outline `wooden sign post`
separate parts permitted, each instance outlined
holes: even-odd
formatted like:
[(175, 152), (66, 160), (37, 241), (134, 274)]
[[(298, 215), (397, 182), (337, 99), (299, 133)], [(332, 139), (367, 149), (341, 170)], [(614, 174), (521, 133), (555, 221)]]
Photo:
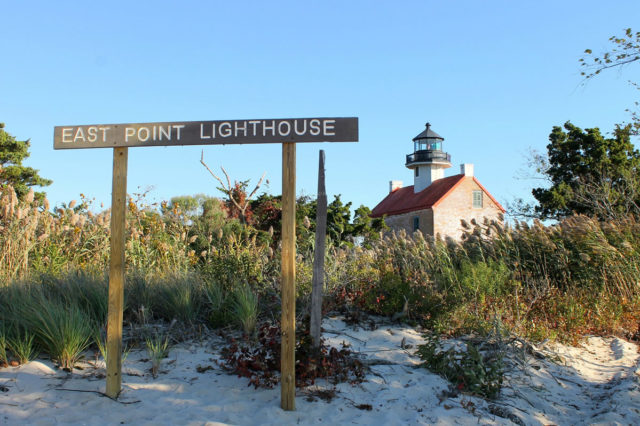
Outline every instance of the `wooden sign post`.
[(126, 193), (128, 148), (124, 147), (113, 148), (113, 170), (110, 247), (110, 259), (108, 299), (107, 338), (107, 365), (106, 394), (115, 399), (121, 391), (121, 364), (123, 308), (125, 272), (125, 241), (126, 219)]
[(285, 410), (295, 410), (295, 261), (296, 254), (295, 217), (296, 142), (358, 142), (358, 118), (345, 118), (316, 118), (207, 121), (56, 126), (54, 130), (54, 149), (113, 148), (113, 173), (108, 304), (107, 333), (107, 371), (106, 394), (115, 400), (121, 391), (123, 305), (125, 274), (126, 191), (128, 147), (155, 146), (209, 145), (263, 143), (282, 143), (282, 249), (281, 284), (282, 315), (281, 324), (282, 333), (281, 356), (281, 407)]
[(281, 345), (281, 408), (290, 411), (295, 410), (295, 278), (295, 257), (296, 253), (295, 216), (296, 147), (295, 143), (283, 143), (282, 148), (282, 236), (281, 261), (281, 328), (282, 332)]

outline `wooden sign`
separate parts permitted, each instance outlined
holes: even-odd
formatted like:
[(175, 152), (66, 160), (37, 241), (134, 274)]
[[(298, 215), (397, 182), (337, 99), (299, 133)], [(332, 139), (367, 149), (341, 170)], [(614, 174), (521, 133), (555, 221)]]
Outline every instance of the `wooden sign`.
[(210, 145), (303, 142), (349, 142), (358, 140), (358, 118), (303, 118), (206, 121), (114, 124), (59, 126), (54, 127), (54, 149), (103, 148), (152, 146)]
[(345, 142), (358, 141), (358, 118), (304, 118), (296, 119), (241, 120), (194, 122), (150, 123), (103, 125), (57, 126), (54, 130), (54, 149), (97, 148), (113, 148), (113, 173), (107, 330), (107, 363), (106, 394), (115, 400), (121, 392), (123, 297), (124, 292), (125, 266), (126, 193), (128, 147), (147, 146), (242, 144), (249, 143), (282, 143), (282, 228), (281, 271), (282, 316), (281, 371), (281, 407), (285, 410), (295, 410), (295, 215), (296, 142)]

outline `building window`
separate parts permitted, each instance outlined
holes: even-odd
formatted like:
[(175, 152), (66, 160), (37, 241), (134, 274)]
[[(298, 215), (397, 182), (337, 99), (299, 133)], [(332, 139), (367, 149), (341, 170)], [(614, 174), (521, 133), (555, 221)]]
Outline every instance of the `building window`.
[(415, 177), (418, 177), (419, 175), (419, 168), (416, 168), (415, 171)]
[(414, 232), (419, 230), (419, 217), (417, 216), (413, 218), (413, 230)]
[(474, 190), (472, 193), (473, 199), (472, 204), (473, 208), (482, 208), (483, 206), (483, 191), (479, 190)]

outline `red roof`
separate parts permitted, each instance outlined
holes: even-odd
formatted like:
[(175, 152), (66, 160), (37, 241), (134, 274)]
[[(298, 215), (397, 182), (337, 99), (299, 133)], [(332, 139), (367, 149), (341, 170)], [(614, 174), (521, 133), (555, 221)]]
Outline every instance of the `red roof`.
[[(414, 193), (413, 186), (400, 188), (388, 194), (371, 212), (371, 217), (380, 217), (384, 215), (395, 215), (420, 210), (432, 208), (448, 195), (464, 178), (465, 174), (459, 174), (437, 180), (419, 193)], [(473, 179), (479, 186), (504, 213), (504, 210), (501, 206), (474, 177)]]

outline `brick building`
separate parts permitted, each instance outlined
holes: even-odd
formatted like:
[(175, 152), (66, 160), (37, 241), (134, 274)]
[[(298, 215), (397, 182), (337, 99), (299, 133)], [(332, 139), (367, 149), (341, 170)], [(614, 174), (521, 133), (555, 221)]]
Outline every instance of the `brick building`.
[(481, 184), (474, 176), (474, 168), (472, 164), (461, 164), (460, 174), (444, 177), (444, 170), (451, 167), (451, 156), (442, 150), (443, 138), (431, 130), (429, 122), (424, 131), (414, 138), (414, 152), (406, 157), (406, 167), (414, 171), (414, 186), (402, 187), (402, 181), (390, 181), (390, 193), (372, 210), (372, 217), (385, 217), (386, 224), (393, 230), (405, 229), (409, 234), (419, 230), (426, 235), (449, 237), (458, 240), (462, 233), (461, 219), (471, 222), (471, 218), (481, 222), (486, 218), (500, 221), (505, 210)]

